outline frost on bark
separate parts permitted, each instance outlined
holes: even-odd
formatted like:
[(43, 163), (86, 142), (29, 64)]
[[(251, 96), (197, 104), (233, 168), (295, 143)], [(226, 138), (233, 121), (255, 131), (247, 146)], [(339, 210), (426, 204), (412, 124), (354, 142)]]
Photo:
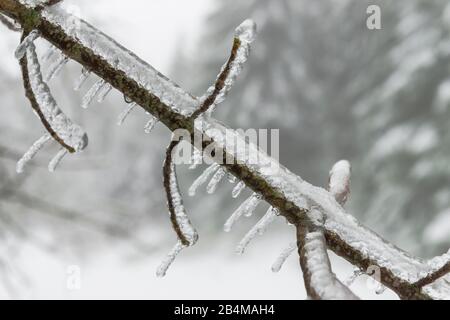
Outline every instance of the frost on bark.
[[(247, 142), (244, 137), (214, 119), (211, 112), (228, 94), (248, 57), (249, 47), (255, 36), (255, 25), (250, 21), (244, 22), (236, 31), (230, 58), (220, 72), (215, 84), (200, 99), (191, 95), (125, 48), (87, 23), (72, 16), (59, 6), (49, 6), (59, 1), (0, 0), (0, 21), (12, 30), (21, 29), (25, 36), (23, 46), (27, 48), (26, 55), (21, 58), (25, 87), (32, 106), (47, 132), (29, 151), (27, 158), (33, 155), (50, 137), (57, 142), (68, 152), (81, 151), (87, 144), (87, 140), (81, 128), (72, 123), (57, 107), (38, 69), (32, 48), (34, 35), (46, 40), (51, 44), (50, 56), (59, 53), (61, 58), (53, 73), (55, 74), (67, 58), (80, 63), (83, 73), (76, 86), (79, 90), (88, 76), (99, 77), (95, 87), (87, 92), (85, 107), (96, 97), (100, 100), (114, 88), (126, 97), (129, 106), (119, 118), (120, 124), (137, 105), (152, 115), (147, 131), (157, 120), (173, 131), (180, 129), (186, 130), (192, 137), (201, 136), (205, 138), (202, 142), (203, 149), (213, 144), (224, 153), (224, 164), (212, 165), (188, 193), (193, 194), (198, 187), (213, 178), (208, 190), (214, 191), (221, 179), (222, 169), (234, 177), (237, 184), (233, 193), (236, 198), (246, 186), (255, 193), (237, 213), (228, 225), (232, 226), (239, 216), (252, 214), (252, 208), (264, 201), (274, 208), (279, 216), (284, 218), (299, 231), (298, 245), (306, 277), (305, 282), (310, 296), (323, 299), (356, 297), (332, 275), (325, 249), (333, 251), (361, 270), (366, 270), (371, 266), (376, 266), (381, 272), (380, 282), (405, 299), (449, 299), (450, 286), (446, 278), (449, 270), (448, 255), (426, 261), (412, 256), (391, 244), (364, 226), (344, 210), (342, 205), (348, 197), (349, 185), (345, 179), (349, 169), (344, 162), (335, 168), (329, 190), (314, 186), (293, 173), (253, 145)], [(169, 207), (172, 202), (171, 219), (179, 240), (158, 270), (158, 275), (164, 275), (178, 253), (189, 244), (196, 243), (181, 206), (181, 197), (177, 187), (174, 164), (167, 158), (165, 168)], [(234, 151), (237, 141), (244, 144), (265, 166), (260, 166), (249, 162), (242, 154)], [(262, 222), (255, 230), (251, 230), (240, 246), (240, 252), (254, 236), (256, 230), (263, 230), (267, 222)], [(53, 169), (66, 151), (62, 150), (51, 164)], [(231, 132), (234, 139), (223, 139), (225, 132)], [(267, 169), (267, 164), (279, 168), (275, 171)], [(315, 219), (316, 213), (320, 213), (320, 223)], [(197, 153), (196, 160), (203, 155)], [(18, 56), (24, 51), (20, 48)]]

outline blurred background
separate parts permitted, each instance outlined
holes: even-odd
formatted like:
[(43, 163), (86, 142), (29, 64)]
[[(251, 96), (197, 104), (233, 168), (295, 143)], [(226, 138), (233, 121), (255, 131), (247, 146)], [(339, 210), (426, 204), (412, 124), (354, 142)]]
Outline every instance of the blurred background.
[[(446, 252), (450, 244), (450, 132), (450, 5), (447, 0), (368, 1), (364, 0), (220, 0), (170, 1), (66, 0), (63, 5), (115, 39), (192, 93), (201, 96), (213, 81), (229, 54), (234, 28), (247, 18), (253, 18), (260, 28), (251, 59), (227, 101), (218, 110), (217, 117), (233, 128), (278, 128), (281, 135), (281, 163), (315, 185), (326, 185), (331, 166), (343, 157), (353, 164), (352, 195), (348, 210), (365, 224), (402, 248), (424, 258)], [(55, 174), (46, 171), (48, 161), (58, 150), (56, 145), (46, 147), (23, 175), (15, 174), (15, 163), (44, 130), (26, 101), (14, 51), (20, 37), (0, 25), (0, 109), (0, 298), (49, 298), (68, 299), (91, 298), (186, 299), (304, 299), (305, 295), (297, 257), (292, 256), (279, 274), (272, 274), (270, 267), (278, 255), (295, 237), (294, 230), (283, 221), (277, 221), (267, 234), (253, 242), (244, 256), (234, 255), (234, 247), (267, 208), (261, 205), (256, 216), (243, 222), (230, 234), (223, 234), (222, 225), (249, 192), (235, 200), (231, 198), (232, 185), (224, 183), (214, 196), (202, 191), (194, 198), (187, 198), (187, 189), (204, 167), (192, 172), (183, 167), (178, 168), (187, 207), (200, 234), (199, 245), (182, 253), (164, 279), (155, 278), (156, 267), (176, 240), (168, 219), (161, 173), (165, 147), (170, 138), (169, 131), (161, 126), (149, 135), (144, 134), (146, 113), (137, 109), (122, 127), (117, 127), (117, 116), (126, 106), (122, 95), (112, 92), (103, 104), (93, 104), (89, 110), (79, 108), (83, 95), (96, 80), (93, 75), (80, 92), (73, 91), (73, 85), (80, 73), (80, 65), (70, 61), (51, 86), (60, 106), (89, 132), (90, 146), (82, 154), (67, 158)], [(392, 299), (396, 296), (389, 291), (377, 296), (371, 284), (363, 277), (351, 287), (363, 297)], [(381, 6), (382, 30), (369, 30), (366, 25), (368, 5)], [(352, 266), (332, 255), (335, 272), (343, 279), (352, 274)], [(81, 287), (75, 290), (68, 285), (74, 265), (81, 271)], [(47, 44), (40, 42), (39, 49), (44, 52)]]

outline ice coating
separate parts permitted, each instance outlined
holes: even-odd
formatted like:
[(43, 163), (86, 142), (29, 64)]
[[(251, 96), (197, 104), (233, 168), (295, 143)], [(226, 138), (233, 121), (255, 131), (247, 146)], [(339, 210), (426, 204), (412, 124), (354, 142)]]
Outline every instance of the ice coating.
[(341, 160), (335, 164), (330, 172), (329, 176), (330, 176), (328, 189), (331, 194), (335, 197), (338, 202), (342, 205), (346, 202), (349, 196), (350, 190), (351, 166), (349, 162), (345, 160)]
[(312, 232), (306, 233), (302, 250), (306, 267), (304, 271), (309, 278), (310, 285), (319, 297), (324, 300), (354, 300), (359, 299), (347, 287), (340, 282), (332, 272), (330, 263), (327, 252), (327, 247), (325, 238), (322, 232), (314, 231)]
[(244, 215), (248, 217), (252, 215), (254, 211), (261, 201), (261, 197), (259, 194), (255, 193), (242, 203), (230, 217), (226, 222), (224, 226), (224, 231), (226, 232), (230, 232), (236, 222)]
[(81, 151), (87, 146), (88, 142), (87, 136), (80, 126), (73, 123), (59, 108), (56, 102), (51, 94), (48, 85), (43, 80), (39, 63), (34, 44), (30, 43), (27, 50), (27, 58), (30, 83), (32, 89), (44, 117), (50, 126), (51, 128), (62, 141), (76, 152)]
[[(42, 15), (47, 21), (60, 27), (69, 35), (73, 38), (78, 40), (81, 44), (90, 49), (105, 60), (112, 66), (121, 71), (126, 73), (129, 77), (138, 83), (160, 99), (162, 103), (168, 106), (175, 111), (187, 115), (193, 112), (198, 106), (198, 101), (192, 96), (161, 74), (148, 64), (140, 59), (134, 54), (118, 44), (113, 40), (84, 21), (73, 16), (58, 6), (43, 9)], [(74, 24), (78, 28), (73, 28)]]
[(23, 173), (26, 166), (36, 155), (45, 145), (51, 138), (50, 134), (45, 134), (34, 143), (18, 162), (16, 166), (16, 169), (17, 173)]
[(195, 196), (196, 194), (197, 189), (202, 185), (206, 183), (206, 182), (211, 176), (213, 174), (219, 169), (219, 165), (217, 164), (213, 164), (207, 168), (194, 182), (191, 186), (188, 192), (190, 196)]
[(191, 246), (195, 244), (198, 238), (198, 235), (195, 229), (192, 225), (186, 213), (181, 194), (180, 193), (177, 179), (175, 165), (173, 161), (170, 165), (170, 199), (175, 215), (177, 223), (184, 237), (189, 243)]
[(235, 37), (240, 39), (242, 42), (251, 43), (255, 40), (257, 33), (257, 26), (255, 22), (251, 19), (246, 19), (241, 25), (236, 28), (235, 33)]
[[(223, 102), (235, 83), (237, 78), (242, 71), (250, 55), (250, 45), (254, 40), (256, 36), (256, 24), (251, 20), (245, 20), (235, 31), (235, 40), (232, 51), (232, 54), (229, 61), (223, 66), (218, 76), (215, 84), (208, 89), (206, 94), (202, 98), (203, 103), (208, 103), (209, 105), (206, 111), (210, 115), (219, 104)], [(209, 97), (214, 97), (214, 101), (208, 101)], [(219, 86), (222, 86), (218, 92)]]
[(237, 254), (243, 254), (250, 243), (257, 235), (263, 235), (269, 225), (273, 222), (277, 215), (276, 212), (276, 208), (270, 207), (266, 213), (258, 222), (244, 237), (238, 245), (235, 250)]
[(18, 60), (22, 59), (25, 55), (30, 44), (34, 42), (40, 35), (39, 31), (35, 30), (34, 30), (27, 36), (26, 36), (17, 48), (15, 52), (15, 56)]

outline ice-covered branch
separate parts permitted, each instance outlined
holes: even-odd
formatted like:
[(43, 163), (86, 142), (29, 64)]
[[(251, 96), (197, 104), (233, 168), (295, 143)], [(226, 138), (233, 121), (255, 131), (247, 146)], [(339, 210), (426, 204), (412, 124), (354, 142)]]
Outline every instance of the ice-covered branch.
[[(39, 31), (42, 38), (47, 40), (69, 58), (80, 63), (85, 69), (103, 79), (129, 99), (150, 113), (171, 130), (185, 129), (193, 136), (199, 135), (205, 137), (203, 148), (215, 143), (224, 151), (224, 159), (234, 159), (232, 163), (225, 161), (223, 167), (275, 208), (293, 225), (305, 220), (307, 212), (314, 206), (323, 213), (325, 221), (323, 227), (328, 248), (344, 258), (357, 267), (366, 270), (370, 265), (379, 267), (381, 274), (381, 282), (404, 298), (428, 299), (433, 298), (447, 298), (450, 286), (444, 277), (422, 288), (418, 288), (415, 283), (423, 278), (422, 274), (428, 274), (434, 269), (427, 262), (412, 256), (396, 247), (362, 225), (353, 217), (345, 212), (334, 196), (326, 190), (313, 186), (278, 163), (263, 152), (245, 142), (245, 138), (241, 137), (236, 133), (235, 139), (239, 139), (257, 153), (263, 166), (253, 164), (234, 151), (234, 145), (222, 139), (230, 129), (212, 118), (205, 118), (201, 128), (196, 126), (191, 116), (201, 106), (202, 102), (185, 91), (158, 72), (148, 64), (104, 34), (87, 23), (70, 15), (57, 5), (39, 11), (17, 0), (0, 0), (0, 13), (16, 21), (22, 26), (31, 26)], [(274, 171), (270, 169), (271, 165), (278, 168)], [(78, 28), (72, 28), (75, 20)]]
[(201, 106), (193, 113), (193, 118), (205, 113), (211, 114), (217, 105), (223, 102), (234, 84), (238, 76), (241, 72), (250, 54), (250, 45), (254, 40), (256, 36), (256, 24), (251, 20), (245, 20), (235, 31), (235, 35), (230, 57), (220, 72), (214, 85), (209, 88), (205, 96), (201, 98), (202, 102)]
[(173, 139), (169, 145), (166, 152), (166, 158), (163, 167), (164, 186), (166, 193), (171, 222), (180, 242), (185, 246), (190, 246), (195, 244), (198, 239), (198, 236), (187, 215), (184, 207), (182, 197), (179, 189), (174, 160), (174, 152), (180, 141)]
[(42, 76), (40, 66), (33, 41), (37, 38), (38, 32), (34, 31), (27, 35), (25, 33), (21, 43), (15, 55), (20, 59), (23, 80), (27, 98), (28, 98), (35, 113), (41, 121), (48, 133), (36, 142), (18, 163), (17, 168), (17, 172), (22, 172), (25, 165), (30, 161), (49, 139), (49, 136), (59, 143), (63, 148), (49, 164), (49, 170), (53, 171), (67, 152), (74, 153), (83, 150), (87, 145), (88, 141), (87, 136), (80, 126), (73, 123), (59, 108), (48, 87)]
[[(308, 221), (297, 225), (297, 242), (298, 248), (305, 286), (309, 297), (316, 300), (354, 300), (359, 299), (350, 289), (337, 279), (336, 275), (333, 273), (327, 251), (327, 246), (323, 228), (324, 222), (324, 215), (316, 208), (312, 208), (308, 214)], [(339, 161), (333, 168), (330, 173), (329, 182), (329, 191), (341, 205), (344, 205), (348, 197), (350, 186), (350, 164), (346, 161)]]

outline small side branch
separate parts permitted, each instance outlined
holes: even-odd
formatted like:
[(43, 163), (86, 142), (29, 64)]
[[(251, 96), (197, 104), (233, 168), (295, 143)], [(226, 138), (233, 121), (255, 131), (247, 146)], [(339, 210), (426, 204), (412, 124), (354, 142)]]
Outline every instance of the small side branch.
[[(57, 142), (71, 153), (76, 152), (75, 148), (66, 144), (64, 140), (55, 132), (44, 114), (40, 105), (33, 90), (31, 83), (29, 72), (28, 58), (26, 53), (20, 60), (20, 64), (22, 73), (23, 82), (25, 90), (26, 96), (30, 102), (32, 108), (36, 113), (45, 128), (51, 136)], [(27, 34), (23, 33), (22, 40), (26, 38)], [(27, 49), (30, 50), (34, 50), (34, 47)]]
[(11, 31), (18, 32), (22, 29), (14, 23), (14, 22), (10, 20), (6, 17), (4, 15), (0, 14), (0, 23), (2, 24)]
[(256, 34), (256, 24), (251, 20), (246, 20), (236, 29), (232, 48), (230, 56), (226, 64), (222, 68), (214, 85), (208, 89), (207, 93), (203, 99), (203, 101), (199, 108), (190, 116), (194, 119), (205, 113), (214, 111), (216, 105), (220, 104), (226, 97), (234, 83), (237, 77), (241, 72), (245, 63), (248, 59), (250, 51), (250, 44), (254, 41)]
[(441, 260), (442, 262), (443, 263), (439, 263), (443, 266), (437, 268), (436, 270), (430, 273), (426, 276), (414, 284), (416, 286), (419, 288), (423, 288), (423, 287), (432, 283), (441, 278), (449, 273), (450, 273), (450, 250), (449, 252), (440, 257), (435, 258), (430, 261), (432, 262), (435, 260)]
[(360, 300), (349, 288), (339, 281), (333, 272), (331, 266), (327, 251), (327, 247), (325, 237), (323, 231), (320, 227), (311, 226), (307, 227), (299, 226), (297, 229), (297, 237), (300, 260), (301, 267), (303, 271), (304, 282), (308, 296), (315, 300)]
[[(321, 212), (317, 208), (312, 208), (308, 214), (309, 221), (297, 225), (297, 243), (301, 266), (306, 289), (309, 297), (315, 300), (357, 300), (359, 299), (349, 288), (339, 281), (332, 271), (331, 265), (327, 251), (327, 246), (323, 228), (324, 218)], [(349, 196), (350, 175), (350, 164), (346, 161), (341, 161), (336, 164), (330, 172), (329, 189), (338, 202), (344, 205)]]
[(172, 226), (179, 240), (183, 246), (191, 246), (195, 244), (198, 239), (197, 233), (186, 214), (183, 203), (178, 184), (173, 156), (174, 151), (180, 142), (173, 139), (167, 148), (165, 161), (163, 167), (164, 188), (166, 192), (169, 212)]

